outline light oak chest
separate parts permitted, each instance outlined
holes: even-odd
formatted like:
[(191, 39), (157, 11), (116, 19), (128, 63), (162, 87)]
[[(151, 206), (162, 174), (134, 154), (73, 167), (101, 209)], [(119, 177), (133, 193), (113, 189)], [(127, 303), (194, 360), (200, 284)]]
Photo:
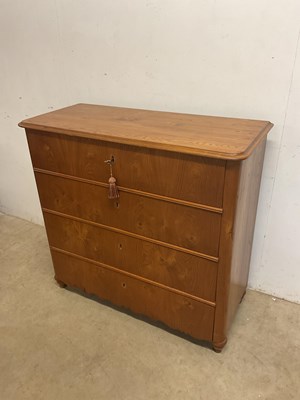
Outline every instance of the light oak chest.
[[(168, 113), (101, 106), (80, 104), (23, 121), (19, 125), (25, 128), (54, 266), (56, 280), (62, 285), (76, 287), (151, 320), (161, 322), (168, 327), (197, 339), (211, 342), (215, 351), (221, 351), (227, 340), (227, 333), (237, 308), (246, 290), (259, 189), (267, 134), (272, 126), (270, 122)], [(119, 198), (108, 199), (110, 169), (105, 160), (112, 160), (113, 175), (117, 180)]]

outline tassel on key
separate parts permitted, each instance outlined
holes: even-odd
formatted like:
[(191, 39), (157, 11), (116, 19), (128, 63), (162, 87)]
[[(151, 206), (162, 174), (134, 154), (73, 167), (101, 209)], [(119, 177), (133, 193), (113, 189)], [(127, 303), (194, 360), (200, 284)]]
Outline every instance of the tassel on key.
[(109, 189), (108, 198), (111, 199), (115, 199), (119, 198), (119, 193), (118, 188), (116, 184), (116, 178), (113, 177), (112, 166), (112, 165), (114, 162), (114, 157), (112, 156), (110, 160), (106, 160), (105, 163), (108, 163), (110, 166), (110, 177), (108, 182), (109, 184)]
[(119, 194), (117, 185), (116, 184), (116, 180), (112, 175), (109, 179), (109, 191), (108, 198), (110, 199), (114, 199), (119, 198)]

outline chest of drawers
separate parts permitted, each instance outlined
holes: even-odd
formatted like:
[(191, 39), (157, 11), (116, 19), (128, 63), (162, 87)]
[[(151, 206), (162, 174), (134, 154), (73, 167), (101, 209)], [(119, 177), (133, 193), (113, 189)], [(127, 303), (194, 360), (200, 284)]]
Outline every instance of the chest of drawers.
[[(267, 134), (272, 126), (271, 122), (158, 112), (83, 104), (79, 104), (23, 121), (19, 125), (25, 128), (55, 272), (55, 277), (59, 284), (78, 288), (131, 312), (162, 323), (167, 327), (183, 333), (195, 339), (211, 342), (214, 349), (219, 352), (226, 343), (228, 330), (238, 306), (246, 290), (259, 189)], [(117, 181), (119, 197), (108, 199), (110, 169), (105, 160), (111, 160), (113, 174)]]

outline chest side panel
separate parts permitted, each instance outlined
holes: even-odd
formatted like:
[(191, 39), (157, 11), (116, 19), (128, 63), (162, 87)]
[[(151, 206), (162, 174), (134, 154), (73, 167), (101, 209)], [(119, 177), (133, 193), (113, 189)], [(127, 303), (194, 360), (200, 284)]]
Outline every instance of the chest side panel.
[(216, 349), (221, 349), (227, 341), (227, 332), (244, 294), (247, 286), (254, 230), (260, 183), (266, 142), (264, 139), (256, 148), (247, 160), (239, 161), (228, 161), (226, 167), (224, 191), (224, 209), (221, 222), (219, 257), (216, 299), (216, 308), (214, 330), (214, 344)]
[(238, 194), (238, 200), (235, 215), (233, 234), (233, 247), (230, 276), (230, 288), (228, 302), (227, 325), (228, 330), (232, 322), (238, 306), (246, 290), (248, 279), (253, 239), (261, 179), (266, 142), (264, 139), (248, 159), (242, 161), (241, 166)]

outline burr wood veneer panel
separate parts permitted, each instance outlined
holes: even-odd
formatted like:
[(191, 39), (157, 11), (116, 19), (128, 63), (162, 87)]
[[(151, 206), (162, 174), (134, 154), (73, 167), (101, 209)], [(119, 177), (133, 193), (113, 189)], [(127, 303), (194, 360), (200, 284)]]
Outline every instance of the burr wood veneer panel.
[(115, 305), (126, 308), (138, 314), (145, 316), (155, 321), (161, 321), (171, 328), (178, 330), (198, 339), (211, 341), (212, 337), (214, 316), (214, 308), (201, 302), (192, 299), (155, 286), (150, 284), (102, 267), (86, 261), (56, 251), (52, 251), (52, 255), (55, 268), (56, 277), (59, 281), (66, 282), (70, 285), (96, 295), (103, 299), (111, 302)]
[(225, 169), (225, 161), (152, 149), (141, 148), (102, 141), (90, 140), (62, 135), (37, 132), (30, 130), (28, 134), (28, 139), (34, 167), (99, 182), (107, 182), (109, 175), (109, 167), (103, 162), (113, 156), (115, 160), (113, 170), (118, 179), (118, 185), (122, 187), (198, 203), (214, 207), (222, 207), (223, 186)]
[(189, 254), (119, 233), (114, 232), (85, 223), (66, 218), (45, 212), (44, 217), (49, 242), (50, 246), (64, 250), (130, 273), (187, 293), (211, 302), (215, 302), (217, 263), (194, 255)]
[(36, 172), (36, 178), (42, 207), (48, 209), (108, 226), (182, 247), (212, 256), (218, 257), (218, 242), (221, 218), (220, 214), (213, 212), (159, 200), (129, 193), (122, 193), (117, 202), (110, 201), (107, 196), (108, 191), (105, 187), (94, 185)]

